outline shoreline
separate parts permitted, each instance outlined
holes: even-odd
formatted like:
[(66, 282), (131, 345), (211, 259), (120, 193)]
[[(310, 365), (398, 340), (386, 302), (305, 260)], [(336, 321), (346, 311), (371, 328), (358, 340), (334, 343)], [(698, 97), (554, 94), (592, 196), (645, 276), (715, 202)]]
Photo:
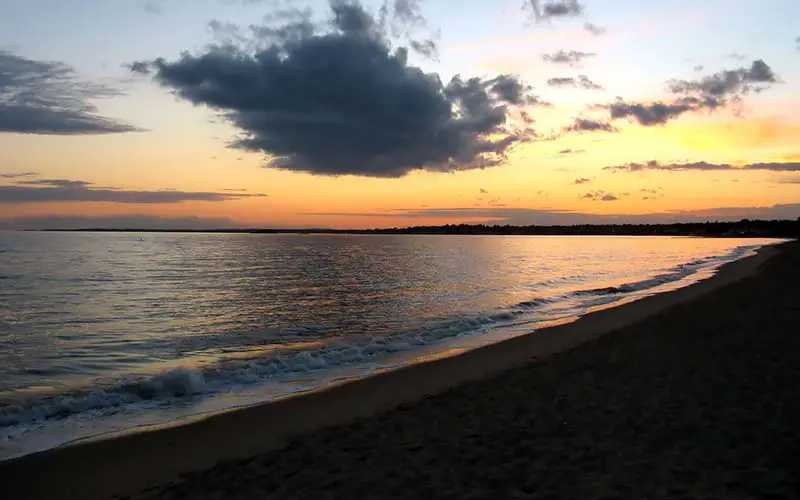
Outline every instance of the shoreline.
[(0, 480), (0, 488), (21, 493), (14, 498), (48, 498), (53, 497), (104, 498), (118, 494), (126, 494), (175, 479), (179, 474), (206, 469), (223, 460), (240, 459), (278, 448), (290, 439), (322, 428), (349, 423), (358, 418), (369, 417), (473, 381), (479, 380), (594, 340), (612, 331), (631, 325), (677, 304), (691, 301), (712, 291), (755, 274), (762, 263), (779, 252), (780, 245), (768, 245), (759, 249), (756, 254), (721, 266), (714, 276), (680, 289), (647, 297), (622, 305), (590, 313), (570, 323), (554, 326), (461, 353), (455, 356), (401, 367), (365, 378), (336, 383), (322, 389), (253, 406), (235, 409), (184, 424), (118, 436), (84, 441), (0, 462), (0, 474), (12, 478), (7, 486)]

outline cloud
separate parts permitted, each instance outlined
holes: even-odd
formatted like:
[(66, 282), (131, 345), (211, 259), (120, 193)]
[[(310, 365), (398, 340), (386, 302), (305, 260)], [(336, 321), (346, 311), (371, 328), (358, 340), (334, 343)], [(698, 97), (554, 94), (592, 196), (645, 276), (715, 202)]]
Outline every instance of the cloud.
[(563, 149), (558, 152), (559, 155), (580, 154), (584, 153), (587, 151), (583, 149), (577, 149), (577, 150), (569, 148), (565, 149)]
[(564, 51), (563, 49), (551, 54), (546, 54), (542, 55), (542, 60), (555, 64), (566, 64), (572, 66), (577, 66), (585, 59), (596, 56), (596, 53), (590, 53), (573, 50), (569, 51)]
[(60, 62), (32, 60), (0, 49), (0, 133), (42, 134), (55, 135), (86, 135), (119, 133), (139, 131), (136, 127), (97, 114), (98, 108), (92, 103), (96, 99), (114, 97), (122, 94), (119, 90), (100, 84), (82, 81), (77, 77), (73, 68)]
[(158, 0), (140, 0), (137, 4), (137, 6), (146, 12), (153, 15), (157, 15), (162, 14), (164, 10), (162, 2)]
[(595, 36), (599, 36), (607, 32), (605, 28), (589, 22), (586, 22), (583, 26), (584, 30), (588, 31), (590, 33)]
[(618, 196), (604, 191), (593, 191), (585, 194), (580, 197), (587, 200), (598, 201), (617, 201), (621, 195)]
[(584, 132), (605, 132), (614, 133), (619, 132), (619, 129), (606, 122), (582, 118), (576, 118), (572, 124), (563, 128), (563, 131), (568, 132), (575, 132), (579, 133)]
[(573, 183), (577, 185), (584, 184), (591, 182), (591, 179), (587, 178), (579, 178), (574, 181), (575, 182)]
[(480, 188), (480, 193), (483, 194), (488, 194), (489, 192), (489, 191), (483, 188)]
[(0, 229), (9, 229), (20, 230), (31, 229), (35, 230), (54, 229), (64, 230), (75, 229), (147, 229), (170, 230), (197, 230), (237, 228), (241, 226), (229, 218), (181, 217), (174, 218), (143, 215), (123, 215), (121, 216), (29, 216), (6, 218), (0, 218)]
[(15, 179), (19, 178), (32, 177), (38, 174), (35, 172), (21, 172), (15, 173), (0, 173), (0, 178), (7, 179)]
[(157, 83), (171, 90), (183, 100), (215, 110), (240, 131), (232, 146), (265, 155), (268, 167), (330, 176), (345, 175), (396, 178), (415, 170), (450, 172), (503, 165), (508, 152), (515, 146), (535, 139), (531, 117), (522, 110), (538, 103), (530, 87), (512, 75), (504, 74), (488, 78), (454, 76), (449, 83), (408, 63), (408, 47), (392, 47), (390, 31), (381, 12), (377, 18), (355, 3), (331, 0), (331, 24), (312, 24), (307, 15), (281, 20), (277, 27), (269, 24), (251, 27), (254, 33), (248, 43), (213, 45), (197, 55), (183, 53), (177, 60), (158, 59), (135, 63), (136, 73), (150, 73)]
[(658, 187), (653, 189), (649, 188), (643, 188), (639, 191), (642, 195), (641, 200), (653, 200), (662, 198), (663, 196), (662, 187)]
[(530, 0), (530, 7), (534, 14), (534, 16), (537, 21), (560, 17), (573, 17), (581, 15), (584, 9), (583, 5), (576, 0), (553, 0), (543, 3), (538, 0)]
[(698, 80), (673, 80), (668, 83), (668, 88), (672, 93), (684, 96), (682, 101), (698, 107), (712, 109), (726, 105), (729, 99), (738, 100), (752, 91), (758, 91), (762, 89), (757, 85), (776, 83), (778, 80), (772, 69), (763, 60), (759, 59), (753, 61), (749, 68), (740, 68), (733, 70), (725, 70), (702, 78)]
[(588, 199), (594, 201), (601, 201), (605, 202), (616, 201), (620, 199), (620, 197), (629, 195), (628, 193), (624, 193), (617, 195), (600, 190), (598, 191), (584, 193), (581, 197), (583, 199)]
[(604, 106), (609, 110), (611, 119), (628, 118), (634, 118), (640, 125), (649, 126), (663, 124), (674, 118), (679, 116), (684, 113), (693, 109), (691, 105), (678, 103), (666, 103), (659, 101), (651, 103), (628, 103), (618, 97), (617, 102)]
[(589, 224), (620, 224), (624, 223), (639, 224), (717, 221), (737, 221), (743, 218), (774, 219), (794, 219), (800, 216), (800, 203), (793, 204), (778, 204), (766, 207), (725, 207), (708, 209), (673, 211), (639, 214), (594, 214), (574, 211), (509, 207), (473, 207), (406, 209), (398, 209), (382, 212), (365, 212), (346, 213), (337, 212), (304, 214), (318, 216), (357, 216), (374, 218), (431, 219), (448, 219), (454, 222), (469, 220), (502, 225), (566, 225)]
[(782, 177), (776, 181), (780, 184), (800, 184), (800, 175), (796, 176), (793, 176), (784, 178)]
[(627, 118), (635, 119), (640, 125), (647, 126), (661, 125), (686, 113), (702, 110), (714, 110), (725, 107), (732, 103), (738, 103), (751, 92), (759, 92), (768, 85), (779, 81), (772, 70), (762, 59), (757, 59), (750, 66), (731, 70), (726, 70), (709, 75), (696, 80), (672, 80), (668, 82), (668, 90), (677, 96), (673, 101), (658, 101), (647, 103), (629, 103), (618, 97), (614, 103), (595, 107), (608, 109), (612, 119)]
[(202, 201), (213, 202), (267, 196), (262, 194), (256, 194), (228, 192), (200, 192), (169, 190), (150, 191), (146, 190), (128, 190), (104, 187), (94, 187), (91, 182), (60, 179), (38, 179), (32, 180), (20, 181), (13, 185), (0, 186), (0, 204), (14, 204), (60, 202), (101, 202), (124, 203), (155, 204), (178, 203), (186, 201)]
[(799, 50), (800, 50), (800, 36), (799, 36), (795, 39), (796, 49)]
[(752, 163), (739, 166), (735, 166), (730, 164), (718, 164), (705, 162), (683, 163), (661, 163), (656, 160), (652, 160), (642, 163), (629, 163), (621, 165), (603, 167), (603, 170), (609, 170), (615, 172), (667, 171), (754, 171), (793, 172), (800, 171), (800, 162), (764, 162)]
[(579, 87), (588, 90), (602, 90), (603, 87), (593, 82), (585, 75), (578, 75), (578, 77), (557, 77), (548, 79), (547, 84), (553, 87), (563, 87), (567, 86), (572, 87)]

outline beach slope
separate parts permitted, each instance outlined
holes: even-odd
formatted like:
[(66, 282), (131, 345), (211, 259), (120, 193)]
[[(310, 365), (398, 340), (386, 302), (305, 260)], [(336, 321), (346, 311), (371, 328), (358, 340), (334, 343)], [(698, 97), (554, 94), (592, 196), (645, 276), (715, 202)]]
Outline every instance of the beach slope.
[(183, 426), (75, 445), (0, 463), (0, 490), (13, 498), (389, 498), (800, 498), (800, 494), (800, 335), (800, 243), (792, 242), (724, 267), (716, 277), (686, 288), (588, 315), (578, 321), (433, 362), (413, 366), (296, 398), (223, 414)]

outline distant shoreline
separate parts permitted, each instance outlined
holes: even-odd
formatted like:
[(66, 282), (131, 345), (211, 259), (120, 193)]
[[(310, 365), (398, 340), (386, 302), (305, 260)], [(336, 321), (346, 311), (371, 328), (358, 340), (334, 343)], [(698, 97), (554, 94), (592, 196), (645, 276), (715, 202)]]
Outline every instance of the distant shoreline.
[(711, 222), (658, 224), (544, 225), (515, 226), (507, 225), (459, 224), (432, 226), (418, 226), (397, 228), (355, 229), (298, 228), (281, 229), (271, 228), (221, 228), (217, 229), (161, 228), (121, 228), (21, 229), (27, 232), (122, 232), (149, 233), (201, 233), (224, 234), (329, 234), (422, 235), (530, 235), (593, 236), (683, 236), (706, 237), (751, 237), (800, 238), (800, 220), (752, 220), (745, 219), (735, 222)]

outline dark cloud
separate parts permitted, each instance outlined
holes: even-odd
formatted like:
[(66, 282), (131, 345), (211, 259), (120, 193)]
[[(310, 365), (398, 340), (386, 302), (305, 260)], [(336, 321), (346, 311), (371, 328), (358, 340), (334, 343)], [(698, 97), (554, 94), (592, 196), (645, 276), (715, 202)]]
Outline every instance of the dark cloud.
[(80, 229), (146, 229), (169, 230), (190, 230), (229, 229), (241, 227), (236, 222), (226, 218), (184, 217), (172, 218), (144, 215), (125, 215), (121, 216), (30, 216), (7, 218), (0, 218), (0, 229), (11, 229), (20, 230), (31, 229), (36, 230), (55, 229), (59, 230)]
[(561, 150), (557, 153), (560, 155), (579, 154), (585, 153), (586, 151), (582, 149), (578, 149), (578, 150), (568, 148), (566, 149)]
[(588, 90), (602, 90), (603, 87), (593, 82), (585, 75), (579, 75), (576, 77), (561, 77), (551, 78), (547, 80), (548, 85), (555, 87), (579, 87)]
[(668, 84), (668, 90), (677, 96), (674, 100), (643, 103), (630, 103), (618, 98), (614, 103), (598, 106), (609, 110), (612, 119), (631, 118), (644, 126), (661, 125), (688, 112), (704, 110), (713, 110), (725, 107), (732, 103), (740, 102), (748, 93), (764, 90), (764, 86), (778, 82), (777, 77), (769, 66), (761, 59), (752, 62), (749, 67), (723, 71), (695, 80), (671, 80)]
[(555, 64), (566, 64), (572, 66), (578, 66), (585, 58), (593, 57), (597, 54), (573, 50), (569, 51), (564, 51), (563, 49), (551, 54), (546, 54), (542, 55), (542, 60)]
[(583, 5), (576, 0), (551, 0), (544, 2), (537, 0), (529, 0), (529, 4), (526, 0), (525, 5), (530, 7), (537, 21), (561, 17), (573, 17), (581, 15), (584, 9)]
[[(269, 167), (325, 175), (355, 175), (377, 177), (400, 177), (413, 170), (454, 171), (503, 165), (507, 153), (516, 145), (535, 139), (530, 117), (523, 109), (540, 103), (532, 93), (532, 88), (511, 74), (485, 78), (455, 76), (445, 84), (437, 75), (408, 64), (408, 49), (404, 46), (393, 47), (381, 11), (377, 18), (355, 3), (332, 0), (330, 25), (312, 24), (307, 18), (266, 26), (258, 37), (249, 37), (255, 48), (240, 44), (214, 45), (197, 55), (185, 53), (175, 60), (159, 59), (135, 64), (138, 73), (143, 67), (159, 83), (186, 101), (215, 110), (241, 131), (232, 146), (266, 155)], [(395, 3), (409, 8), (416, 2)]]
[(262, 194), (256, 194), (225, 192), (199, 192), (168, 190), (149, 191), (145, 190), (128, 190), (105, 187), (94, 187), (91, 182), (60, 179), (38, 179), (36, 180), (20, 181), (13, 185), (0, 186), (0, 204), (13, 204), (59, 202), (102, 202), (125, 203), (153, 204), (176, 203), (187, 201), (204, 201), (213, 202), (266, 196)]
[(649, 103), (628, 103), (623, 100), (618, 98), (614, 103), (605, 106), (610, 112), (611, 119), (628, 118), (634, 118), (640, 125), (649, 126), (663, 124), (674, 118), (679, 116), (684, 113), (693, 109), (693, 107), (687, 104), (677, 103), (665, 103), (660, 101)]
[(480, 191), (481, 194), (488, 194), (489, 192), (489, 191), (483, 188), (481, 188)]
[(614, 133), (619, 132), (619, 129), (606, 122), (582, 118), (576, 118), (573, 124), (563, 128), (563, 131), (568, 132), (607, 132)]
[(15, 179), (20, 178), (33, 177), (38, 174), (35, 172), (21, 172), (15, 173), (0, 173), (0, 178), (7, 179)]
[(702, 71), (706, 68), (702, 65), (695, 65), (693, 68), (694, 71)]
[(740, 53), (734, 52), (727, 54), (727, 57), (739, 61), (743, 61), (747, 59), (747, 56)]
[(0, 49), (0, 132), (29, 134), (74, 135), (106, 134), (139, 131), (136, 127), (99, 115), (93, 100), (121, 95), (121, 91), (103, 85), (81, 81), (70, 66), (58, 62), (32, 60)]
[(574, 184), (578, 185), (583, 184), (585, 184), (591, 182), (591, 179), (587, 178), (577, 178), (579, 179), (575, 179)]
[(800, 162), (763, 162), (746, 164), (741, 166), (736, 166), (729, 164), (717, 164), (705, 162), (683, 163), (661, 163), (655, 160), (651, 160), (644, 163), (630, 163), (621, 165), (604, 167), (603, 170), (609, 170), (615, 172), (666, 171), (743, 171), (752, 170), (782, 172), (791, 172), (800, 171)]
[(584, 29), (593, 35), (598, 36), (605, 34), (607, 30), (604, 28), (595, 24), (588, 22), (586, 22), (583, 26)]
[(697, 80), (673, 80), (668, 83), (668, 87), (671, 92), (682, 96), (682, 102), (701, 108), (715, 109), (726, 105), (729, 100), (738, 100), (752, 91), (757, 91), (761, 89), (759, 85), (775, 83), (778, 81), (772, 69), (762, 59), (752, 61), (751, 67), (721, 71)]
[(556, 77), (548, 79), (547, 84), (554, 87), (570, 86), (574, 87), (576, 86), (576, 82), (575, 78), (569, 77)]

